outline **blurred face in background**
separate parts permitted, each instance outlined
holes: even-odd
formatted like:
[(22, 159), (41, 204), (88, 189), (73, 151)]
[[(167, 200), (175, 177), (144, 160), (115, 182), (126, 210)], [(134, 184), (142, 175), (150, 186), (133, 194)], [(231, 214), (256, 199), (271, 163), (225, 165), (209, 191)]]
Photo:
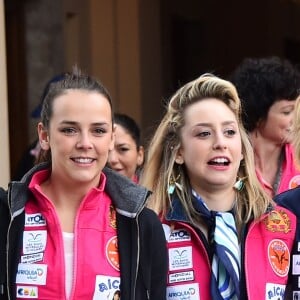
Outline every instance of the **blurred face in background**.
[(295, 101), (281, 100), (277, 101), (270, 107), (266, 120), (259, 124), (258, 129), (259, 132), (264, 138), (274, 142), (274, 143), (279, 145), (291, 142), (291, 132), (292, 122), (294, 111), (295, 105)]
[(115, 136), (114, 149), (110, 151), (108, 159), (108, 163), (111, 168), (121, 174), (133, 180), (134, 180), (136, 173), (137, 168), (143, 164), (144, 158), (144, 150), (142, 146), (138, 146), (133, 138), (128, 131), (124, 130), (126, 129), (117, 123), (115, 126)]

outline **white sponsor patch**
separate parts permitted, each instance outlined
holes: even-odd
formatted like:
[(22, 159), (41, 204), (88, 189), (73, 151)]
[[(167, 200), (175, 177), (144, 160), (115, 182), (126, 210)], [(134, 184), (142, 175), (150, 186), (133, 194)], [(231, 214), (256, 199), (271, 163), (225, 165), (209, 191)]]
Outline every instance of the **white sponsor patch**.
[(166, 224), (162, 224), (162, 225), (164, 232), (166, 240), (167, 242), (171, 233), (171, 229), (169, 225)]
[(19, 298), (26, 299), (38, 299), (38, 288), (35, 286), (27, 286), (17, 285), (17, 292), (16, 292), (18, 300)]
[(173, 230), (170, 234), (168, 242), (173, 243), (171, 242), (176, 242), (191, 241), (191, 236), (189, 232), (187, 230), (183, 229), (176, 229), (178, 230)]
[(300, 300), (300, 291), (293, 291), (293, 300)]
[(297, 249), (298, 247), (297, 251), (300, 252), (300, 242), (297, 243)]
[(44, 254), (42, 253), (37, 253), (35, 254), (30, 254), (21, 256), (21, 263), (30, 263), (41, 262), (43, 259)]
[(266, 286), (266, 294), (265, 299), (268, 300), (283, 300), (284, 298), (285, 289), (285, 285), (276, 284), (274, 283), (267, 283)]
[(25, 226), (35, 227), (40, 226), (44, 226), (46, 225), (46, 221), (43, 216), (42, 214), (38, 213), (34, 214), (25, 214)]
[(19, 298), (28, 299), (37, 299), (38, 297), (38, 287), (34, 286), (19, 286), (19, 284), (16, 288), (16, 295), (19, 300)]
[(194, 280), (194, 271), (190, 270), (192, 271), (186, 271), (175, 273), (169, 274), (169, 283), (173, 283), (180, 282), (190, 281)]
[(23, 236), (23, 254), (30, 254), (44, 251), (46, 247), (47, 234), (47, 230), (38, 230), (36, 231), (24, 231)]
[(27, 284), (44, 285), (46, 284), (47, 272), (47, 265), (41, 264), (27, 264), (19, 263), (18, 265), (18, 269), (16, 279), (16, 283), (19, 284)]
[(95, 289), (93, 299), (94, 300), (102, 300), (113, 299), (115, 293), (119, 291), (120, 291), (120, 277), (115, 277), (102, 275), (98, 275), (96, 276)]
[(184, 269), (188, 269), (193, 267), (192, 254), (192, 249), (193, 248), (190, 246), (185, 247), (169, 248), (169, 269), (170, 271)]
[(292, 274), (295, 275), (299, 275), (300, 273), (300, 255), (293, 255), (292, 261), (293, 263), (292, 270)]
[(167, 291), (166, 298), (169, 300), (200, 300), (199, 286), (197, 282), (192, 284), (187, 284), (171, 286), (167, 287)]

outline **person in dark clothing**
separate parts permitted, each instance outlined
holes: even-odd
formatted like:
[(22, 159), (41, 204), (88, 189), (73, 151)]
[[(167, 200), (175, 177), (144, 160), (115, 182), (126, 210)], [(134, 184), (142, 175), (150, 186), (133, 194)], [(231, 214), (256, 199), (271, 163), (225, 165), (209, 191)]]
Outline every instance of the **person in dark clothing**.
[[(17, 165), (17, 167), (13, 175), (12, 176), (12, 180), (15, 181), (21, 180), (25, 173), (31, 169), (35, 164), (37, 160), (39, 154), (40, 148), (40, 144), (38, 138), (31, 143), (23, 153), (22, 156)], [(49, 80), (44, 88), (41, 98), (40, 102), (31, 113), (31, 118), (38, 120), (40, 119), (41, 115), (41, 111), (43, 103), (43, 101), (49, 90), (50, 84), (61, 80), (64, 78), (65, 73), (61, 73), (61, 74), (56, 75)]]

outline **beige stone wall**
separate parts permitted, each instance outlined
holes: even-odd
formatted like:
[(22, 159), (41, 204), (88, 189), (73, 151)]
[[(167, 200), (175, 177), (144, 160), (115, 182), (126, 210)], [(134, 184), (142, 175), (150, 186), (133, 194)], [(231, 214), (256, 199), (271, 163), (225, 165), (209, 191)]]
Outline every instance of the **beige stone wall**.
[(139, 124), (141, 120), (141, 66), (140, 53), (141, 49), (139, 21), (140, 23), (139, 0), (130, 0), (126, 1), (116, 0), (99, 0), (77, 1), (65, 0), (64, 12), (65, 18), (64, 24), (65, 32), (65, 52), (66, 62), (69, 68), (75, 63), (92, 75), (97, 77), (108, 89), (113, 99), (116, 110), (130, 115), (136, 119)]
[(30, 143), (37, 137), (36, 127), (37, 119), (32, 119), (30, 115), (32, 111), (40, 101), (43, 90), (47, 82), (54, 76), (61, 72), (65, 71), (64, 55), (63, 28), (63, 10), (62, 1), (58, 0), (33, 0), (25, 2), (25, 38), (27, 79), (28, 119), (28, 123)]
[(0, 187), (6, 188), (10, 178), (9, 172), (10, 168), (9, 159), (9, 147), (8, 130), (7, 95), (6, 65), (5, 35), (4, 8), (4, 1), (0, 0), (0, 129), (1, 127), (0, 134), (0, 169)]

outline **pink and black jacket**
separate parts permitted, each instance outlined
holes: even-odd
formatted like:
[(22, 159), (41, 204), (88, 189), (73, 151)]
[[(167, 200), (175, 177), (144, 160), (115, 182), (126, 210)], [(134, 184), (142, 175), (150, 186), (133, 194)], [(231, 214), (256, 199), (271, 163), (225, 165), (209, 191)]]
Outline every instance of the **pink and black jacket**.
[[(74, 252), (78, 260), (73, 280), (77, 282), (70, 296), (70, 300), (85, 299), (102, 299), (101, 292), (108, 289), (112, 285), (119, 285), (122, 300), (161, 300), (165, 299), (166, 274), (167, 270), (167, 255), (164, 235), (160, 221), (153, 211), (145, 208), (145, 202), (149, 194), (147, 190), (109, 169), (105, 169), (102, 175), (103, 185), (92, 191), (83, 202), (79, 211), (75, 227), (76, 236), (74, 241), (77, 245)], [(36, 186), (47, 173), (48, 165), (41, 165), (34, 168), (19, 182), (12, 182), (7, 192), (1, 190), (0, 213), (0, 299), (28, 299), (37, 297), (36, 291), (41, 290), (38, 299), (65, 299), (63, 259), (62, 242), (62, 237), (55, 224), (57, 219), (49, 201), (31, 201), (41, 196)], [(52, 260), (48, 267), (49, 272), (46, 279), (44, 275), (48, 268), (42, 262), (48, 262)], [(101, 276), (89, 275), (88, 271), (92, 274), (100, 271)], [(99, 248), (99, 257), (95, 251), (88, 250)], [(95, 287), (98, 292), (99, 298), (95, 297)], [(100, 239), (106, 240), (101, 247)], [(37, 287), (32, 284), (33, 280), (38, 283)], [(40, 287), (49, 285), (49, 290)], [(46, 248), (43, 240), (48, 239)]]
[[(240, 299), (247, 300), (255, 300), (259, 299), (274, 300), (285, 299), (284, 296), (287, 285), (291, 285), (291, 280), (290, 275), (292, 267), (292, 257), (294, 249), (297, 223), (296, 216), (285, 208), (277, 206), (267, 212), (257, 221), (252, 221), (244, 226), (241, 242), (241, 256), (242, 266), (240, 288), (241, 294)], [(175, 198), (173, 201), (173, 210), (170, 210), (163, 222), (168, 246), (169, 262), (169, 267), (167, 287), (167, 299), (185, 299), (194, 300), (211, 300), (210, 286), (212, 253), (209, 245), (201, 230), (196, 228), (190, 224), (185, 214), (179, 200)]]

